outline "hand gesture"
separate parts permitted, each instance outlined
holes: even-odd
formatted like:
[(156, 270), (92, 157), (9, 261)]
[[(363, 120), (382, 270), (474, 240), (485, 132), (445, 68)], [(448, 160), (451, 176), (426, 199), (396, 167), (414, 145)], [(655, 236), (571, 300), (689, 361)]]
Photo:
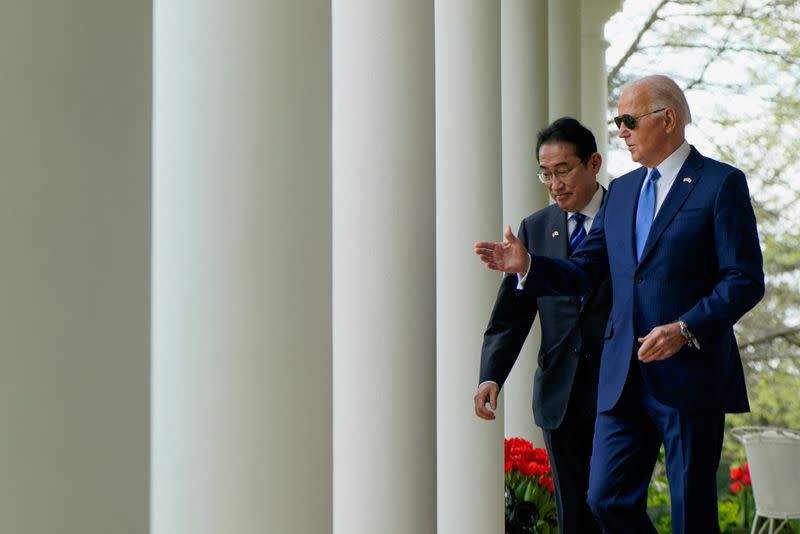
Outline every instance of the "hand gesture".
[(490, 269), (510, 273), (517, 273), (524, 275), (528, 272), (530, 259), (528, 252), (524, 244), (513, 234), (509, 225), (507, 225), (504, 232), (504, 240), (502, 243), (492, 242), (477, 242), (474, 247), (475, 252), (486, 265)]

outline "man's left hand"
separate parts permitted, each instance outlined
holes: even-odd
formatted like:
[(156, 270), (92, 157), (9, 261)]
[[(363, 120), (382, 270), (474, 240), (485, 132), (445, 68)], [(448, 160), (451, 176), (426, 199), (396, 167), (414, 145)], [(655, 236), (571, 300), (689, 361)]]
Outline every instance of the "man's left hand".
[(664, 360), (672, 356), (685, 345), (687, 344), (687, 339), (681, 335), (680, 326), (678, 322), (655, 327), (645, 336), (637, 339), (641, 345), (637, 353), (639, 360), (643, 363)]

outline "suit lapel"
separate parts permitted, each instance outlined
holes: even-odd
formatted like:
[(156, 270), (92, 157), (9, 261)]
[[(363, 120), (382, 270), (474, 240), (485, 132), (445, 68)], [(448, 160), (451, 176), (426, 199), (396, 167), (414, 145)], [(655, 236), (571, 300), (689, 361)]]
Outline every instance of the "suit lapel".
[(560, 209), (557, 205), (552, 205), (549, 210), (548, 216), (545, 225), (545, 230), (546, 234), (543, 239), (544, 247), (543, 254), (551, 257), (563, 259), (568, 257), (568, 247), (569, 237), (567, 227), (566, 213)]
[[(689, 156), (680, 170), (653, 222), (639, 264), (645, 261), (662, 234), (674, 217), (702, 176), (703, 157), (693, 146)], [(632, 235), (632, 243), (636, 242)]]

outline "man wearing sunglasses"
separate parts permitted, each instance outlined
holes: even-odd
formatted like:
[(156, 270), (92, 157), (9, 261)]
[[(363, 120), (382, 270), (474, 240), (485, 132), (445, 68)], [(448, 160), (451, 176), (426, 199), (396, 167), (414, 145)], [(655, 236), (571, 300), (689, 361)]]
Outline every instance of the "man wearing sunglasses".
[[(595, 418), (599, 366), (603, 332), (610, 308), (611, 300), (609, 280), (583, 295), (564, 297), (537, 297), (517, 294), (518, 277), (510, 275), (502, 281), (484, 338), (480, 371), (480, 384), (474, 398), (476, 415), (492, 420), (499, 390), (510, 373), (537, 314), (540, 318), (542, 335), (533, 387), (533, 409), (535, 421), (542, 429), (554, 476), (559, 532), (563, 534), (589, 534), (601, 532), (586, 502)], [(519, 238), (529, 248), (554, 258), (567, 258), (586, 236), (599, 212), (606, 191), (596, 181), (602, 163), (593, 134), (575, 119), (563, 117), (538, 133), (536, 152), (539, 165), (538, 177), (555, 203), (527, 217), (520, 225)]]
[(685, 141), (684, 130), (691, 119), (686, 97), (674, 81), (664, 76), (649, 76), (626, 85), (621, 95), (616, 123), (633, 160), (642, 166), (612, 182), (603, 207), (583, 245), (567, 260), (556, 260), (527, 249), (507, 228), (505, 243), (476, 243), (476, 252), (489, 268), (528, 275), (521, 294), (581, 294), (611, 274), (613, 303), (604, 338), (588, 498), (589, 505), (606, 533), (656, 533), (646, 514), (647, 487), (660, 447), (664, 443), (671, 498), (673, 533), (718, 533), (716, 475), (722, 445), (725, 413), (749, 411), (741, 361), (733, 331), (734, 323), (760, 300), (764, 291), (763, 267), (755, 219), (744, 174), (736, 168), (703, 156)]

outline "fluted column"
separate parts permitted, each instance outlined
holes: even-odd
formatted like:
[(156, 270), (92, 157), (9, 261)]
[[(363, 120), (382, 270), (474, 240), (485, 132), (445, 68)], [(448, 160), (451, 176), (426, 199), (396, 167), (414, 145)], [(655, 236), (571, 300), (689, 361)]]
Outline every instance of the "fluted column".
[(435, 307), (435, 218), (433, 0), (406, 0), (402, 2), (375, 2), (371, 0), (333, 0), (333, 243), (334, 495), (334, 534), (433, 534), (436, 528)]
[[(503, 221), (516, 232), (523, 218), (548, 205), (548, 192), (535, 176), (538, 166), (535, 150), (537, 132), (548, 124), (547, 54), (547, 5), (545, 1), (503, 0), (501, 25), (502, 81), (502, 175)], [(539, 447), (543, 446), (541, 431), (535, 425), (531, 409), (532, 379), (536, 369), (536, 357), (540, 341), (540, 327), (537, 319), (508, 380), (504, 384), (505, 437), (523, 437), (534, 442)]]
[(581, 13), (581, 70), (583, 77), (581, 88), (581, 121), (594, 133), (604, 165), (598, 178), (607, 185), (608, 179), (606, 161), (609, 128), (608, 119), (608, 85), (606, 61), (606, 51), (609, 45), (604, 33), (605, 24), (612, 15), (621, 8), (621, 0), (582, 0)]
[(331, 532), (331, 295), (330, 193), (331, 155), (330, 7), (328, 1), (231, 0), (227, 1), (159, 0), (155, 2), (153, 270), (153, 343), (152, 534), (284, 533), (299, 534)]
[(0, 244), (0, 422), (0, 532), (11, 534), (77, 534), (98, 533), (139, 534), (147, 531), (149, 478), (149, 323), (151, 40), (151, 3), (147, 1), (111, 2), (96, 0), (49, 2), (4, 2), (0, 19)]
[(549, 106), (549, 117), (551, 121), (564, 116), (579, 118), (581, 113), (581, 86), (583, 82), (581, 74), (580, 23), (580, 12), (581, 0), (548, 0), (548, 6)]
[(490, 424), (475, 417), (472, 400), (477, 385), (480, 345), (499, 280), (498, 275), (485, 269), (473, 252), (473, 242), (482, 239), (496, 239), (501, 233), (500, 3), (481, 0), (436, 0), (436, 113), (437, 255), (437, 369), (438, 533), (484, 533), (503, 531), (503, 510), (502, 417)]

